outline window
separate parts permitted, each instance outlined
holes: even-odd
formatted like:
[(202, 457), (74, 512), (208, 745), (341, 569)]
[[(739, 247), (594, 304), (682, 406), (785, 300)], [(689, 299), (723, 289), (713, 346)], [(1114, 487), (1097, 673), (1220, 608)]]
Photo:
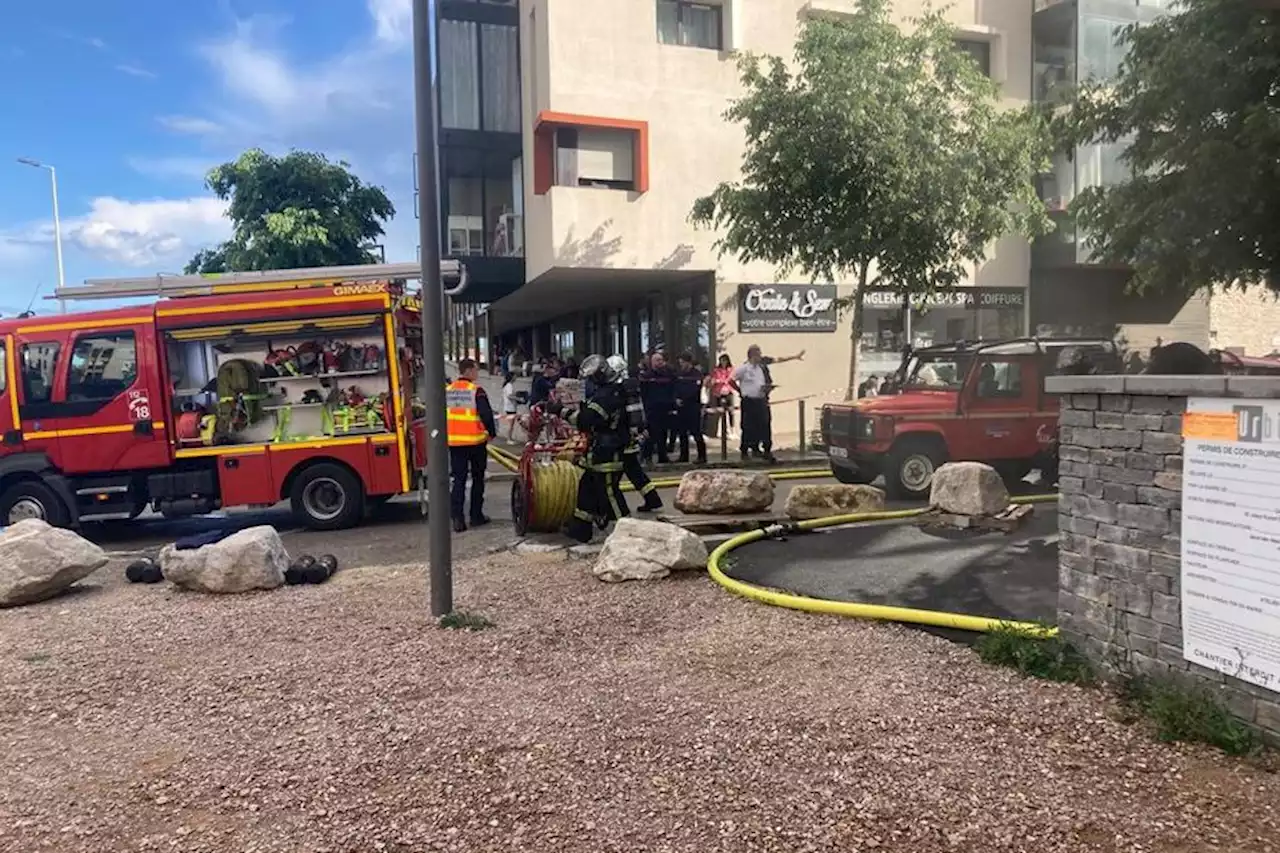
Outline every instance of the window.
[(78, 338), (75, 343), (68, 372), (66, 397), (68, 401), (97, 400), (112, 400), (133, 385), (137, 372), (135, 339), (132, 332), (98, 334)]
[(25, 404), (48, 402), (51, 398), (55, 373), (61, 344), (54, 342), (26, 344), (22, 349), (22, 387)]
[(482, 130), (515, 133), (521, 132), (521, 112), (518, 44), (519, 38), (517, 27), (489, 24), (480, 26), (480, 52), (479, 57), (481, 73), (480, 99), (482, 107)]
[(3, 394), (7, 389), (7, 353), (4, 340), (0, 340), (0, 394)]
[(439, 21), (438, 54), (441, 124), (441, 128), (480, 130), (480, 70), (478, 25), (474, 22), (443, 19)]
[(963, 52), (968, 54), (977, 64), (984, 76), (991, 77), (991, 43), (986, 41), (961, 39), (956, 41), (957, 47)]
[(661, 44), (697, 47), (721, 51), (723, 44), (723, 11), (720, 5), (690, 2), (686, 0), (657, 0), (657, 22), (658, 39)]
[(563, 186), (586, 186), (632, 190), (636, 189), (635, 170), (635, 147), (636, 135), (633, 131), (602, 128), (561, 127), (556, 132), (556, 184)]
[(446, 129), (479, 130), (519, 133), (521, 125), (518, 28), (510, 26), (444, 19), (439, 22), (438, 50), (441, 126)]
[(453, 256), (484, 255), (483, 185), (480, 178), (455, 177), (448, 179), (448, 216), (449, 254)]
[(1022, 390), (1021, 363), (1005, 360), (1004, 362), (985, 362), (980, 366), (977, 387), (977, 397), (982, 398), (1000, 398), (1021, 397)]
[(1080, 79), (1110, 80), (1118, 74), (1120, 65), (1128, 51), (1128, 46), (1120, 44), (1119, 39), (1129, 22), (1101, 17), (1082, 16), (1081, 23), (1079, 51)]

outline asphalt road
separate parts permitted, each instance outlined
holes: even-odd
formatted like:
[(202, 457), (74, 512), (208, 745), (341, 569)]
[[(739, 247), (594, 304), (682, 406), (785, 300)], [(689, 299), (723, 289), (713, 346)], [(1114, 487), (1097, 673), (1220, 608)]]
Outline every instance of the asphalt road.
[[(1057, 532), (1055, 507), (1038, 505), (1032, 521), (1015, 536), (928, 531), (898, 525), (850, 528), (796, 536), (784, 543), (769, 541), (751, 544), (735, 553), (729, 573), (749, 581), (813, 596), (957, 611), (1000, 618), (1052, 619), (1056, 610)], [(233, 525), (238, 528), (270, 523), (280, 531), (291, 556), (334, 554), (343, 568), (425, 562), (428, 553), (427, 524), (414, 495), (399, 498), (375, 510), (362, 526), (337, 532), (315, 532), (298, 528), (285, 504), (269, 510), (232, 512), (222, 517), (200, 517), (171, 522), (158, 516), (89, 528), (83, 532), (117, 558), (94, 580), (112, 582), (123, 563), (142, 555), (154, 556), (163, 546), (192, 533)], [(510, 510), (511, 480), (504, 478), (487, 483), (485, 509), (493, 523), (452, 536), (454, 559), (464, 562), (516, 541)], [(780, 512), (792, 487), (827, 480), (777, 481), (774, 510)], [(889, 508), (908, 508), (913, 503), (889, 502)], [(661, 492), (670, 507), (675, 489)], [(632, 492), (627, 496), (634, 508), (640, 499)]]
[(1052, 622), (1056, 618), (1058, 567), (1058, 522), (1056, 504), (1038, 504), (1022, 528), (1011, 534), (926, 527), (900, 522), (834, 528), (790, 537), (786, 541), (764, 540), (732, 551), (726, 573), (741, 580), (813, 597), (947, 611), (1007, 620)]

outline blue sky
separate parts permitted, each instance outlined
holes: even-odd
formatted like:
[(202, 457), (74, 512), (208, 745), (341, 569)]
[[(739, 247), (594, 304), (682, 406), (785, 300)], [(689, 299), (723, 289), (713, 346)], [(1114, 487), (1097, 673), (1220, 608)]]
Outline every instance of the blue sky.
[(24, 309), (38, 286), (48, 294), (56, 284), (49, 174), (15, 162), (18, 157), (34, 158), (57, 167), (67, 283), (93, 278), (178, 272), (196, 250), (224, 238), (229, 230), (221, 204), (202, 187), (206, 170), (255, 145), (277, 154), (298, 147), (348, 161), (362, 179), (385, 187), (400, 213), (388, 229), (387, 260), (414, 260), (417, 241), (412, 205), (413, 108), (410, 0), (190, 0), (47, 0), (10, 4), (0, 40), (0, 228), (0, 314)]

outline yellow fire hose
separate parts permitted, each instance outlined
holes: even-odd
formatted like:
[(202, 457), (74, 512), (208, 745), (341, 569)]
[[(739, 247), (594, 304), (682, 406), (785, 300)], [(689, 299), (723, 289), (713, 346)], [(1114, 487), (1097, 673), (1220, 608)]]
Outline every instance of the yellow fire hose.
[[(733, 550), (771, 535), (770, 529), (758, 529), (732, 537), (715, 548), (709, 556), (708, 571), (713, 580), (730, 592), (761, 603), (806, 612), (884, 621), (891, 621), (975, 632), (987, 632), (1001, 628), (1044, 637), (1056, 635), (1057, 629), (1033, 623), (1017, 622), (972, 615), (905, 607), (823, 599), (789, 593), (755, 585), (729, 577), (720, 566), (721, 561)], [(538, 512), (539, 521), (567, 520), (572, 511), (576, 496), (577, 468), (570, 463), (558, 460), (552, 464), (539, 467), (538, 482), (532, 484), (536, 506), (547, 508)], [(777, 531), (812, 531), (828, 527), (867, 522), (910, 519), (929, 512), (927, 508), (850, 514), (796, 522)], [(821, 478), (832, 475), (829, 467), (768, 472), (772, 480)], [(510, 471), (518, 471), (518, 458), (506, 451), (490, 446), (490, 454), (498, 464)], [(1015, 504), (1047, 503), (1059, 500), (1055, 493), (1011, 498)], [(653, 481), (660, 488), (679, 486), (678, 477)], [(622, 489), (632, 490), (628, 482)]]
[[(729, 577), (721, 567), (721, 563), (730, 552), (747, 544), (785, 531), (809, 531), (852, 523), (906, 519), (923, 515), (929, 511), (928, 507), (915, 509), (859, 513), (796, 522), (789, 525), (750, 531), (728, 539), (713, 550), (709, 557), (708, 570), (711, 578), (730, 592), (765, 604), (807, 612), (876, 620), (891, 621), (977, 632), (987, 632), (998, 629), (1014, 630), (1041, 637), (1054, 636), (1058, 630), (1033, 623), (1015, 622), (987, 617), (895, 606), (823, 599), (793, 594), (751, 584)], [(1012, 498), (1012, 503), (1042, 503), (1059, 500), (1056, 493)]]

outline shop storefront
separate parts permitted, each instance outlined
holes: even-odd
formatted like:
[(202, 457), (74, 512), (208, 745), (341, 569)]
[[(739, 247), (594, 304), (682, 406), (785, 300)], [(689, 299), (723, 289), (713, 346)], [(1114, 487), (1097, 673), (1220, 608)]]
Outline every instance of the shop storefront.
[(963, 288), (912, 300), (909, 309), (900, 292), (889, 290), (872, 290), (865, 294), (858, 375), (860, 384), (872, 375), (882, 379), (898, 367), (904, 346), (923, 347), (962, 341), (1007, 339), (1024, 336), (1026, 327), (1026, 288)]

